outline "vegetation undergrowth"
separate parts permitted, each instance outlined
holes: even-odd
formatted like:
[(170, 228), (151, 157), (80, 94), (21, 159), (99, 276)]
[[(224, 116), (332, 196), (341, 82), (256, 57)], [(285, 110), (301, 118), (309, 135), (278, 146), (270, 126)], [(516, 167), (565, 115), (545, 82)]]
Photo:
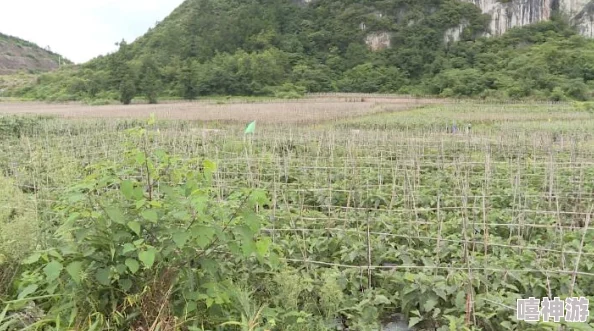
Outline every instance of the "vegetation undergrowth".
[[(591, 211), (594, 173), (589, 165), (594, 148), (589, 130), (594, 126), (591, 114), (567, 105), (466, 105), (428, 106), (416, 111), (387, 113), (329, 123), (320, 131), (306, 126), (260, 125), (254, 135), (244, 136), (242, 128), (225, 125), (213, 136), (193, 132), (191, 122), (87, 121), (41, 120), (30, 130), (4, 132), (0, 154), (0, 166), (6, 178), (4, 199), (16, 202), (19, 225), (8, 234), (22, 249), (5, 253), (14, 271), (2, 279), (0, 328), (52, 330), (337, 330), (375, 330), (396, 324), (399, 330), (556, 330), (560, 324), (546, 323), (529, 324), (515, 320), (514, 304), (517, 298), (556, 296), (586, 296), (592, 300), (594, 250), (587, 216)], [(568, 329), (588, 329), (589, 324), (565, 324)], [(461, 132), (445, 131), (457, 119)], [(470, 131), (461, 130), (467, 121), (473, 124)], [(25, 230), (31, 236), (11, 235)]]

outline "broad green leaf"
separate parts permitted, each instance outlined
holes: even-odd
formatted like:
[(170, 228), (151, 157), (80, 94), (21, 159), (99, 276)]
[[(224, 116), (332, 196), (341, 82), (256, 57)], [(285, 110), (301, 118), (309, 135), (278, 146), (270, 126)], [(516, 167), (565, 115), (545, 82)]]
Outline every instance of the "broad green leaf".
[(72, 203), (73, 204), (84, 200), (88, 198), (87, 197), (85, 194), (80, 193), (76, 193), (68, 196), (68, 202)]
[(96, 279), (101, 285), (108, 286), (111, 284), (110, 275), (110, 270), (107, 268), (101, 268), (96, 271), (95, 276)]
[(277, 254), (273, 252), (271, 252), (268, 257), (268, 260), (267, 260), (269, 264), (272, 269), (276, 269), (279, 268), (280, 264), (280, 260)]
[(241, 246), (244, 256), (249, 256), (252, 254), (257, 252), (257, 247), (253, 239), (254, 233), (247, 225), (238, 225), (235, 229), (239, 235), (242, 241)]
[(216, 163), (213, 162), (209, 160), (204, 160), (203, 162), (203, 166), (204, 170), (211, 172), (217, 171), (216, 170)]
[(415, 280), (415, 276), (412, 274), (407, 272), (406, 274), (405, 272), (404, 279), (410, 282), (414, 282)]
[(208, 196), (204, 195), (201, 195), (197, 196), (193, 196), (191, 199), (192, 206), (194, 207), (196, 213), (201, 214), (199, 213), (204, 213), (206, 208), (208, 204), (209, 199)]
[(118, 231), (112, 235), (112, 239), (116, 242), (127, 242), (133, 238), (133, 236), (127, 231)]
[(39, 261), (41, 254), (39, 253), (35, 253), (31, 255), (22, 262), (22, 264), (28, 265), (29, 264), (33, 264)]
[(245, 224), (249, 227), (251, 231), (255, 233), (259, 231), (261, 226), (261, 221), (257, 214), (256, 214), (252, 212), (248, 212), (243, 215), (243, 220)]
[(136, 162), (139, 164), (144, 164), (146, 161), (146, 156), (144, 152), (140, 151), (139, 151), (136, 156)]
[(197, 310), (197, 303), (194, 301), (187, 301), (185, 309), (185, 313), (187, 314)]
[(80, 261), (74, 261), (67, 265), (66, 270), (73, 280), (78, 284), (80, 284), (81, 280), (81, 275), (83, 263)]
[(140, 204), (142, 205), (147, 201), (144, 199), (144, 191), (142, 187), (138, 186), (133, 189), (133, 197), (136, 201), (137, 199), (136, 207), (139, 208), (141, 208), (137, 206)]
[(190, 233), (186, 232), (178, 232), (173, 235), (173, 240), (178, 248), (182, 249), (185, 245), (190, 236)]
[(48, 252), (49, 255), (54, 257), (62, 261), (63, 259), (62, 255), (57, 251), (53, 249)]
[(46, 276), (46, 280), (49, 284), (50, 283), (54, 281), (59, 277), (61, 272), (63, 269), (63, 265), (59, 262), (54, 260), (46, 265), (43, 270)]
[(267, 199), (267, 195), (265, 191), (260, 189), (257, 189), (252, 192), (250, 199), (251, 201), (260, 205), (266, 204), (271, 202)]
[(135, 206), (136, 209), (140, 209), (145, 206), (145, 205), (147, 201), (146, 199), (141, 199), (136, 201)]
[(129, 221), (127, 225), (132, 231), (138, 235), (142, 234), (141, 233), (141, 226), (139, 222), (135, 221)]
[(136, 249), (136, 248), (133, 244), (129, 243), (125, 243), (123, 249), (123, 254), (137, 250)]
[(391, 304), (391, 302), (386, 296), (382, 295), (376, 295), (375, 300), (374, 298), (374, 303), (375, 305), (380, 304), (387, 304), (385, 305)]
[(146, 251), (142, 251), (138, 253), (139, 260), (144, 264), (146, 268), (151, 268), (154, 263), (155, 260), (156, 250), (154, 247), (149, 247)]
[(142, 212), (141, 215), (143, 218), (150, 222), (155, 223), (158, 221), (158, 216), (156, 212), (156, 211), (149, 209)]
[(125, 217), (122, 211), (117, 207), (108, 207), (105, 209), (109, 218), (116, 223), (124, 225), (125, 223)]
[(243, 224), (236, 227), (235, 226), (235, 231), (239, 234), (242, 239), (248, 239), (252, 240), (254, 235), (256, 232), (252, 230), (249, 226)]
[(499, 324), (503, 327), (505, 328), (503, 329), (511, 330), (512, 328), (512, 324), (508, 321), (504, 321)]
[(229, 242), (228, 244), (228, 248), (230, 252), (234, 255), (238, 255), (241, 254), (241, 250), (238, 244), (234, 242)]
[(75, 212), (71, 214), (70, 215), (67, 220), (66, 223), (68, 223), (72, 222), (76, 220), (80, 217), (80, 213), (76, 212)]
[(126, 199), (132, 199), (133, 195), (134, 185), (131, 180), (124, 180), (120, 185), (120, 190)]
[(271, 245), (271, 239), (269, 238), (265, 238), (256, 242), (256, 247), (258, 255), (263, 257), (264, 256), (268, 253), (270, 245)]
[(464, 309), (466, 302), (466, 293), (464, 292), (458, 292), (455, 299), (455, 304), (458, 309)]
[(422, 318), (417, 317), (413, 317), (411, 318), (410, 318), (408, 327), (410, 328), (422, 321)]
[(219, 263), (212, 259), (210, 259), (206, 258), (208, 259), (203, 259), (200, 261), (200, 265), (203, 271), (207, 273), (208, 273), (212, 275), (216, 275), (218, 270), (219, 270)]
[(198, 247), (203, 249), (207, 247), (212, 241), (215, 235), (216, 231), (211, 227), (198, 225), (199, 226), (194, 226), (191, 231), (192, 231), (192, 235), (197, 239), (195, 241), (198, 246)]
[(134, 274), (138, 271), (140, 266), (138, 261), (134, 259), (132, 259), (128, 258), (130, 259), (126, 259), (125, 263), (126, 265), (132, 273), (133, 274)]
[(434, 298), (430, 298), (426, 300), (423, 305), (424, 310), (427, 312), (431, 311), (436, 305), (437, 307), (438, 301)]
[(127, 292), (128, 291), (132, 288), (133, 282), (129, 279), (120, 279), (119, 282), (120, 286), (123, 290)]
[[(34, 284), (31, 284), (24, 288), (18, 295), (17, 299), (20, 300), (25, 298), (29, 295), (33, 293), (38, 289), (38, 285)], [(3, 319), (0, 319), (0, 323), (2, 320)]]
[(190, 215), (188, 212), (184, 211), (178, 211), (172, 214), (173, 219), (174, 218), (182, 221), (186, 221), (190, 220)]
[(150, 206), (155, 208), (158, 209), (162, 208), (162, 206), (163, 206), (161, 202), (157, 201), (150, 201), (149, 204)]
[(440, 286), (436, 286), (433, 290), (441, 299), (446, 300), (448, 299), (445, 290)]
[(124, 275), (126, 272), (128, 268), (126, 268), (128, 267), (124, 264), (119, 263), (115, 268), (119, 276), (120, 275)]

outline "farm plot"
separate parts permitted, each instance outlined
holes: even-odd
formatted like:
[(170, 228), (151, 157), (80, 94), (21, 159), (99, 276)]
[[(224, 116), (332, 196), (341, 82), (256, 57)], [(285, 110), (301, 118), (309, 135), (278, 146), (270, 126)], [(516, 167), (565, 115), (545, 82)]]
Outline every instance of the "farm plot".
[(179, 120), (224, 121), (237, 121), (242, 122), (256, 120), (266, 123), (305, 123), (359, 116), (381, 112), (403, 110), (434, 102), (433, 100), (394, 98), (360, 97), (315, 97), (290, 101), (274, 101), (251, 103), (237, 103), (233, 101), (208, 101), (173, 103), (165, 103), (156, 105), (138, 104), (123, 106), (106, 105), (102, 106), (87, 106), (79, 104), (66, 104), (22, 103), (8, 102), (0, 103), (0, 114), (22, 114), (55, 115), (67, 118), (115, 118), (144, 119), (153, 113), (158, 119)]
[[(591, 135), (594, 118), (567, 105), (527, 105), (449, 104), (299, 125), (278, 116), (259, 126), (254, 135), (243, 135), (243, 125), (176, 120), (156, 122), (140, 130), (125, 131), (144, 123), (130, 120), (68, 120), (53, 118), (32, 119), (25, 130), (3, 140), (0, 158), (6, 186), (14, 189), (3, 196), (5, 206), (18, 205), (15, 232), (22, 223), (21, 251), (9, 253), (23, 259), (39, 241), (47, 248), (64, 239), (63, 224), (75, 223), (96, 235), (109, 230), (109, 241), (99, 243), (82, 235), (75, 247), (113, 249), (113, 257), (103, 261), (90, 252), (96, 262), (87, 264), (86, 259), (51, 255), (33, 265), (46, 268), (55, 261), (65, 266), (71, 262), (104, 283), (91, 280), (72, 283), (69, 272), (58, 273), (60, 284), (52, 290), (70, 293), (72, 285), (89, 292), (91, 300), (111, 292), (110, 301), (142, 293), (142, 283), (156, 276), (147, 265), (142, 275), (117, 266), (133, 264), (135, 249), (143, 250), (138, 259), (145, 264), (146, 242), (135, 248), (130, 244), (142, 238), (158, 251), (154, 263), (164, 268), (174, 260), (173, 250), (194, 264), (181, 269), (177, 282), (161, 280), (179, 291), (166, 297), (170, 316), (184, 316), (193, 324), (213, 326), (243, 316), (270, 329), (289, 330), (370, 329), (403, 323), (415, 330), (479, 329), (484, 330), (554, 330), (558, 325), (515, 321), (516, 298), (594, 296), (594, 249), (591, 219), (594, 203), (594, 142)], [(125, 307), (93, 308), (114, 324), (113, 310), (126, 314), (151, 312), (145, 305), (131, 304)], [(25, 284), (37, 284), (35, 295), (47, 295), (53, 288), (42, 280), (24, 280)], [(49, 315), (62, 300), (37, 300)], [(114, 220), (95, 232), (93, 225), (103, 219), (105, 212)], [(168, 230), (200, 225), (200, 231), (182, 234)], [(261, 203), (244, 210), (240, 206), (253, 198)], [(236, 226), (241, 235), (218, 236)], [(584, 323), (569, 324), (571, 329), (592, 327)], [(459, 129), (455, 134), (447, 131), (455, 121)], [(114, 218), (114, 205), (126, 212)], [(174, 193), (180, 196), (176, 201), (166, 198)], [(49, 276), (38, 268), (37, 277)], [(125, 219), (121, 228), (111, 224)], [(106, 277), (103, 269), (114, 268)], [(192, 220), (197, 213), (205, 219)]]

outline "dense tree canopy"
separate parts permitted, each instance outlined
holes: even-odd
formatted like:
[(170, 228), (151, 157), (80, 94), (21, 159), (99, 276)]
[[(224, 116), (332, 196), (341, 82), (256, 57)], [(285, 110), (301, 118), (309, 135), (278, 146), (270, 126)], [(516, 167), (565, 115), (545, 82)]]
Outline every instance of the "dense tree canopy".
[[(474, 5), (454, 0), (318, 0), (306, 6), (295, 0), (187, 0), (168, 17), (130, 45), (122, 41), (118, 52), (97, 58), (79, 67), (72, 67), (41, 76), (35, 84), (12, 92), (16, 95), (46, 100), (118, 99), (127, 104), (134, 97), (143, 97), (154, 103), (158, 97), (195, 99), (207, 95), (274, 95), (288, 90), (314, 92), (334, 91), (345, 92), (384, 92), (438, 95), (452, 97), (532, 98), (559, 100), (569, 98), (583, 100), (590, 98), (594, 79), (594, 42), (581, 37), (567, 24), (559, 19), (522, 28), (516, 28), (499, 38), (483, 38), (490, 19)], [(383, 50), (371, 51), (365, 42), (366, 37), (378, 32), (389, 32), (391, 46)], [(464, 26), (458, 42), (450, 42), (446, 37), (450, 29), (457, 27)]]

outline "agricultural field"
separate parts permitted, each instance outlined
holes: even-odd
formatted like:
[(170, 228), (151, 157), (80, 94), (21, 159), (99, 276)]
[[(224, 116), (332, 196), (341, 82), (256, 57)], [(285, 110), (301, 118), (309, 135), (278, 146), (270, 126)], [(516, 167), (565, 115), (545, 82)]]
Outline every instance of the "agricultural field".
[(425, 99), (394, 97), (375, 95), (364, 96), (355, 94), (344, 94), (340, 96), (330, 94), (325, 96), (317, 96), (304, 99), (288, 100), (273, 100), (215, 99), (208, 99), (203, 101), (187, 102), (169, 102), (164, 104), (154, 105), (147, 104), (87, 106), (76, 103), (49, 104), (37, 102), (6, 102), (0, 103), (0, 114), (24, 115), (22, 114), (53, 115), (68, 118), (101, 118), (146, 119), (153, 113), (157, 119), (175, 120), (235, 122), (254, 121), (273, 124), (282, 123), (303, 123), (342, 119), (346, 117), (354, 117), (392, 110), (402, 110), (425, 104), (433, 104), (440, 101)]
[[(516, 298), (586, 297), (594, 301), (594, 249), (591, 219), (594, 205), (594, 114), (565, 103), (499, 103), (443, 101), (348, 95), (290, 101), (173, 103), (159, 105), (97, 106), (0, 103), (0, 320), (0, 328), (59, 330), (403, 330), (560, 330), (592, 330), (594, 322), (526, 323), (515, 319)], [(247, 122), (257, 122), (255, 133), (244, 134)]]

